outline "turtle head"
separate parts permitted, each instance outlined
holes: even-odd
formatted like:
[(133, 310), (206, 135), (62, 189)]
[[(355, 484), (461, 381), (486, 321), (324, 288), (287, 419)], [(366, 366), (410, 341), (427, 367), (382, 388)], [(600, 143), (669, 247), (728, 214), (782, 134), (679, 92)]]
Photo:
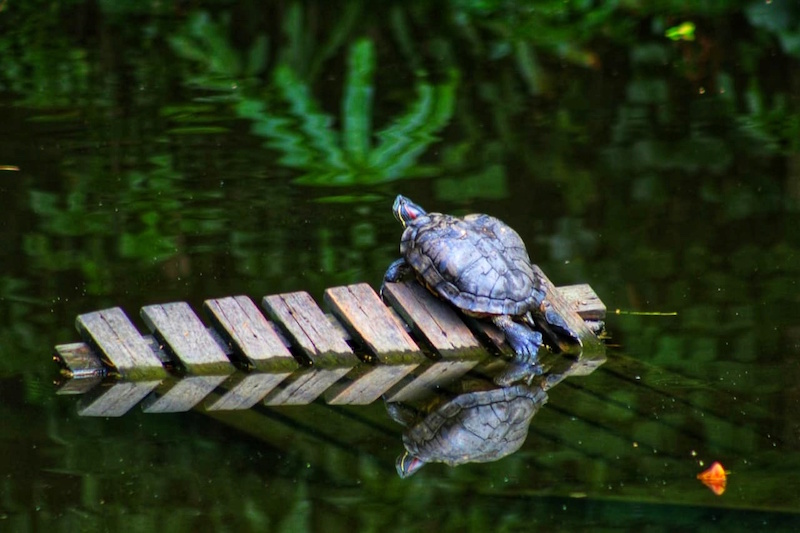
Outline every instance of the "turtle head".
[(400, 478), (406, 478), (411, 476), (426, 463), (418, 457), (413, 455), (406, 451), (396, 459), (396, 469)]
[(393, 206), (393, 210), (395, 218), (402, 223), (405, 228), (408, 222), (426, 214), (425, 210), (407, 198), (401, 195), (398, 195), (395, 200)]

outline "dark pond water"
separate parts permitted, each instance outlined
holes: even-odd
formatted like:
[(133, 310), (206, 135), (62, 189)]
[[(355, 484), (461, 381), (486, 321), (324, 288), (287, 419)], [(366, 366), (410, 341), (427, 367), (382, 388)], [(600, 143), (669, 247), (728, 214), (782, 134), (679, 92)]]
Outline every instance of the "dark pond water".
[[(0, 354), (0, 531), (382, 530), (583, 530), (688, 531), (708, 529), (782, 531), (800, 530), (800, 45), (800, 8), (791, 0), (728, 2), (598, 3), (457, 1), (368, 4), (357, 2), (73, 2), (0, 2), (0, 171), (2, 242)], [(78, 341), (76, 315), (120, 305), (144, 332), (137, 310), (149, 304), (184, 300), (197, 310), (207, 298), (307, 291), (319, 302), (325, 288), (364, 281), (376, 288), (397, 251), (401, 230), (390, 210), (398, 192), (431, 209), (456, 214), (484, 212), (498, 216), (520, 232), (533, 258), (558, 285), (589, 283), (609, 308), (607, 362), (590, 375), (568, 378), (550, 390), (521, 451), (497, 462), (459, 466), (428, 465), (408, 480), (397, 477), (393, 460), (402, 450), (401, 431), (379, 402), (366, 406), (257, 407), (243, 412), (148, 414), (136, 409), (116, 418), (78, 416), (79, 397), (56, 395), (53, 346)], [(724, 494), (717, 496), (695, 477), (715, 460), (731, 471)]]

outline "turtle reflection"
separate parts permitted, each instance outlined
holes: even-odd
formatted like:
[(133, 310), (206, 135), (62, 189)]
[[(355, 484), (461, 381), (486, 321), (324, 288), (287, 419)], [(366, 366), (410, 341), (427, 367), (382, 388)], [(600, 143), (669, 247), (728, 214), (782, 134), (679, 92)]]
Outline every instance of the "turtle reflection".
[(386, 403), (387, 410), (392, 418), (406, 427), (402, 438), (406, 451), (397, 460), (397, 473), (404, 478), (410, 476), (426, 463), (437, 462), (455, 466), (470, 462), (491, 462), (502, 458), (518, 450), (526, 439), (531, 419), (547, 400), (547, 395), (542, 388), (519, 384), (508, 387), (499, 387), (488, 381), (469, 379), (459, 383), (462, 391), (449, 398), (440, 396), (417, 409), (401, 403)]
[(473, 462), (489, 462), (498, 460), (517, 451), (525, 442), (532, 418), (548, 400), (547, 392), (569, 376), (588, 376), (607, 360), (602, 351), (573, 358), (550, 354), (539, 364), (521, 363), (515, 360), (507, 362), (499, 358), (483, 365), (458, 382), (440, 386), (436, 393), (404, 403), (385, 403), (389, 415), (406, 428), (402, 438), (406, 451), (396, 460), (397, 473), (403, 478), (410, 476), (426, 463), (437, 462), (452, 466)]

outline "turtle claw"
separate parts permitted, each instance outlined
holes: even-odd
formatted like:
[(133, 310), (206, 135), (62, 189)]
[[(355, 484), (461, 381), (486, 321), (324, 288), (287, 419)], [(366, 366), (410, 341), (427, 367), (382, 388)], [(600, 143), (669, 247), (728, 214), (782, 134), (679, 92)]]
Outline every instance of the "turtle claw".
[(528, 330), (524, 335), (518, 335), (516, 331), (510, 335), (507, 331), (505, 336), (514, 350), (517, 359), (522, 362), (528, 364), (535, 365), (538, 358), (538, 352), (543, 343), (543, 339), (541, 333), (537, 331)]
[(508, 315), (495, 317), (493, 320), (496, 326), (502, 330), (508, 342), (514, 351), (518, 361), (526, 364), (535, 365), (538, 358), (538, 352), (543, 343), (542, 333), (533, 330), (527, 326), (513, 321)]

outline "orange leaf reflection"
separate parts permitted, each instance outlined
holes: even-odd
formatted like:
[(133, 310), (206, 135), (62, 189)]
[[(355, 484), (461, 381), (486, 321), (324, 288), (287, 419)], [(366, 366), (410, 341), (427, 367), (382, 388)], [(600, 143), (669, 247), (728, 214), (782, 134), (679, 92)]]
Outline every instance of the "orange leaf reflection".
[(723, 494), (726, 488), (727, 476), (728, 472), (724, 470), (723, 466), (719, 462), (715, 462), (707, 469), (696, 476), (699, 479), (718, 496)]

